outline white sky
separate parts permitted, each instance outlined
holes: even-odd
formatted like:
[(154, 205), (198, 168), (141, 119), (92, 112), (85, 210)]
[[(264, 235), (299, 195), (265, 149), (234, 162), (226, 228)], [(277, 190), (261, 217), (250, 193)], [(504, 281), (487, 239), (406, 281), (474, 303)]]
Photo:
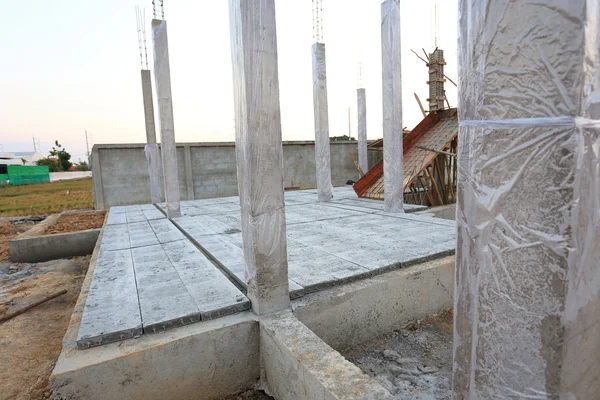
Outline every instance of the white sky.
[[(0, 151), (33, 151), (32, 135), (40, 140), (42, 151), (46, 153), (56, 138), (70, 151), (75, 161), (85, 157), (85, 129), (90, 133), (90, 149), (93, 143), (140, 143), (145, 141), (135, 10), (136, 3), (146, 7), (147, 44), (150, 69), (153, 61), (150, 22), (152, 11), (151, 0), (34, 0), (6, 2), (2, 7), (3, 21), (0, 28), (3, 45), (0, 67)], [(168, 22), (176, 142), (234, 141), (233, 95), (228, 20), (228, 0), (165, 0), (165, 18)], [(381, 138), (381, 79), (380, 0), (323, 0), (324, 32), (327, 54), (330, 136), (348, 134), (348, 107), (351, 107), (351, 132), (356, 138), (357, 59), (361, 58), (367, 98), (367, 130), (369, 139)], [(312, 2), (308, 0), (276, 0), (280, 93), (283, 140), (314, 140), (311, 61), (312, 27)], [(431, 52), (434, 47), (434, 0), (401, 0), (403, 104), (403, 126), (412, 128), (423, 118), (412, 93), (417, 93), (427, 108), (427, 68), (409, 49), (422, 53), (421, 47)], [(437, 0), (439, 18), (438, 45), (445, 50), (446, 74), (456, 82), (457, 0)], [(448, 82), (445, 88), (451, 105), (456, 106), (456, 88)]]

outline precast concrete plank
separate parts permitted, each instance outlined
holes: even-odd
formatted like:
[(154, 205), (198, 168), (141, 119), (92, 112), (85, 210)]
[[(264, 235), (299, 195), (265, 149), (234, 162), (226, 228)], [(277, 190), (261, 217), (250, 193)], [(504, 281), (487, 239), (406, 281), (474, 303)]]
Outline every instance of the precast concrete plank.
[(244, 294), (232, 283), (188, 240), (182, 240), (163, 244), (163, 248), (201, 314), (202, 320), (211, 319), (245, 310), (250, 308), (250, 302)]
[(111, 211), (115, 213), (123, 213), (136, 211), (140, 211), (141, 209), (142, 208), (138, 205), (130, 205), (128, 206), (114, 206), (110, 208), (110, 212)]
[(161, 244), (156, 245), (133, 248), (132, 252), (144, 333), (155, 332), (200, 321), (201, 317), (199, 310), (166, 253)]
[(127, 216), (125, 212), (118, 213), (111, 210), (108, 215), (105, 225), (127, 224)]
[(145, 246), (154, 245), (159, 243), (159, 241), (147, 220), (141, 222), (131, 223), (127, 224), (129, 232), (131, 247), (133, 248)]
[(142, 332), (142, 324), (131, 252), (129, 249), (111, 251), (101, 250), (96, 261), (93, 279), (90, 285), (77, 336), (77, 346), (81, 349), (140, 336)]
[(146, 220), (163, 219), (167, 218), (166, 217), (162, 212), (157, 209), (153, 207), (151, 208), (153, 209), (145, 209), (142, 211)]
[(101, 244), (101, 249), (109, 251), (109, 250), (113, 250), (130, 249), (130, 240), (128, 228), (127, 224), (120, 224), (118, 225), (108, 225), (103, 228), (103, 232)]
[(161, 219), (159, 220), (150, 220), (149, 223), (157, 238), (160, 243), (166, 243), (178, 240), (185, 239), (184, 235), (170, 220), (166, 219)]
[(145, 221), (147, 220), (142, 210), (141, 209), (137, 211), (129, 211), (126, 213), (127, 217), (127, 223), (132, 223)]

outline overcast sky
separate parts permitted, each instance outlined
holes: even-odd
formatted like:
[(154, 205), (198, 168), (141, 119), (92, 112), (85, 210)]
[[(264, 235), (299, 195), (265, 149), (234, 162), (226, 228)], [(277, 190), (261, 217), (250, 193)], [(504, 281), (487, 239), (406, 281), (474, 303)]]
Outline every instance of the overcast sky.
[[(147, 43), (150, 66), (153, 60), (150, 21), (152, 14), (151, 0), (32, 0), (5, 2), (2, 7), (3, 22), (0, 26), (0, 35), (3, 39), (0, 71), (0, 152), (33, 150), (33, 135), (38, 139), (45, 154), (56, 138), (72, 153), (74, 161), (85, 157), (85, 129), (90, 133), (90, 148), (95, 143), (140, 143), (145, 141), (135, 9), (136, 3), (146, 8)], [(228, 20), (228, 0), (165, 0), (165, 18), (168, 22), (176, 142), (234, 141), (233, 95)], [(369, 139), (381, 138), (381, 77), (380, 0), (323, 0), (324, 43), (326, 42), (330, 136), (348, 134), (348, 106), (351, 110), (351, 134), (356, 137), (356, 112), (357, 62), (361, 58), (367, 98), (367, 129)], [(311, 60), (312, 28), (312, 2), (308, 0), (276, 0), (280, 94), (283, 140), (314, 139)], [(424, 64), (411, 51), (433, 51), (435, 39), (434, 0), (401, 0), (403, 105), (403, 126), (413, 128), (422, 117), (412, 92), (417, 93), (426, 107), (428, 74)], [(438, 0), (438, 46), (445, 50), (447, 76), (456, 79), (457, 0)], [(456, 88), (448, 82), (446, 88), (451, 105), (456, 106)]]

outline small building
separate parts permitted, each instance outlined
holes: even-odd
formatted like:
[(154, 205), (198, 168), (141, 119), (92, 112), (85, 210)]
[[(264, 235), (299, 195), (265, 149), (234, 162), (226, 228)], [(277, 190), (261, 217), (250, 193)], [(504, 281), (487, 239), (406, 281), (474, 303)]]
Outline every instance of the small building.
[(36, 165), (36, 161), (37, 161), (45, 157), (39, 152), (35, 151), (31, 151), (29, 152), (0, 153), (0, 164), (13, 165)]
[(50, 169), (46, 166), (18, 165), (0, 164), (0, 186), (8, 185), (13, 186), (31, 184), (48, 182), (50, 181), (49, 170)]

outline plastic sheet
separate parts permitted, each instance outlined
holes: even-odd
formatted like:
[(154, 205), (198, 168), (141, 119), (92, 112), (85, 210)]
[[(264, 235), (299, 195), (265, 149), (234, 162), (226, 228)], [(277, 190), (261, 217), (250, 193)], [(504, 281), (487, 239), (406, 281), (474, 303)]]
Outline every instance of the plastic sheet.
[(330, 144), (328, 115), (326, 61), (325, 43), (314, 43), (312, 47), (313, 89), (314, 123), (315, 125), (315, 149), (316, 169), (317, 189), (319, 201), (330, 201), (333, 196), (332, 191), (330, 157)]
[(246, 280), (248, 284), (248, 296), (256, 313), (261, 314), (277, 311), (289, 307), (289, 297), (283, 176), (283, 154), (280, 113), (274, 0), (229, 0), (229, 5), (236, 136), (237, 175), (241, 209), (241, 221)]
[(382, 56), (383, 128), (384, 196), (384, 208), (386, 212), (403, 212), (403, 163), (402, 100), (401, 77), (401, 49), (400, 26), (400, 5), (398, 0), (387, 0), (381, 4), (381, 28)]
[(152, 33), (154, 48), (154, 63), (155, 83), (159, 110), (161, 145), (161, 152), (163, 168), (164, 189), (167, 215), (170, 218), (181, 216), (180, 207), (180, 194), (177, 157), (174, 129), (173, 108), (172, 102), (168, 46), (167, 27), (166, 21), (156, 19), (152, 21)]
[(161, 202), (160, 177), (161, 164), (160, 153), (158, 145), (154, 143), (155, 144), (146, 144), (144, 149), (147, 162), (150, 181), (151, 196), (152, 200), (152, 204), (157, 204)]
[(599, 214), (600, 190), (598, 124), (600, 116), (592, 113), (599, 88), (598, 23), (600, 17), (598, 0), (555, 1), (461, 0), (459, 8), (459, 183), (457, 213), (458, 234), (455, 288), (455, 319), (453, 385), (456, 399), (518, 398), (541, 399), (597, 399), (600, 364), (599, 322), (600, 292)]

